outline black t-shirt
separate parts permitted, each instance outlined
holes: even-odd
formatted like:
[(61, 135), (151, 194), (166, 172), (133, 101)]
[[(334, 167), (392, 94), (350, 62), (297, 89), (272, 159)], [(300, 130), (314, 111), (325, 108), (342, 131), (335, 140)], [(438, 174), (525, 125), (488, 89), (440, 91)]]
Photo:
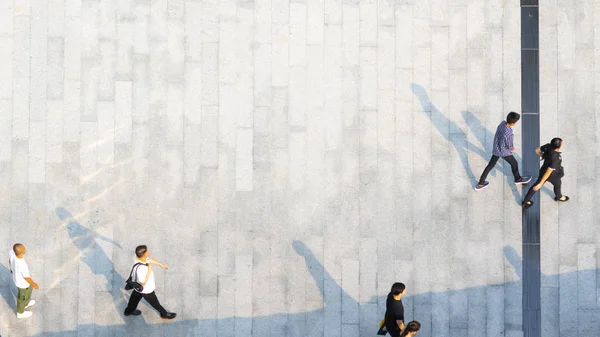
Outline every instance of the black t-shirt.
[(392, 293), (390, 292), (387, 297), (386, 304), (385, 324), (388, 331), (398, 331), (399, 329), (398, 325), (396, 321), (400, 320), (404, 321), (404, 309), (403, 305), (402, 300), (395, 300)]
[(554, 170), (553, 173), (558, 172), (560, 169), (562, 164), (562, 160), (561, 153), (552, 149), (548, 149), (546, 153), (544, 155), (544, 162), (541, 168), (540, 169), (540, 175), (543, 175), (546, 171), (549, 168)]

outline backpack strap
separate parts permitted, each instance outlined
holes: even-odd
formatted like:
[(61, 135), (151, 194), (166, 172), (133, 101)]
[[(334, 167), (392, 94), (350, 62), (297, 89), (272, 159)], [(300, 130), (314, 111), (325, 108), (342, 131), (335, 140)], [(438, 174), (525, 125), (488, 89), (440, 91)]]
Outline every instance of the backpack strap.
[(130, 276), (128, 277), (132, 278), (133, 281), (133, 279), (132, 276), (135, 268), (140, 265), (146, 265), (146, 264), (139, 262), (137, 263), (135, 263), (132, 268), (130, 274)]

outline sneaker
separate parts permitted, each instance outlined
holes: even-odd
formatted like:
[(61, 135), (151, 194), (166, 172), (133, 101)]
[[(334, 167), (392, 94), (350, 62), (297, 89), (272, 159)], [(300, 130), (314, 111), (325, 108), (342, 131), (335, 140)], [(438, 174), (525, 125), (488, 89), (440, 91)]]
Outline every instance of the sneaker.
[(515, 184), (519, 185), (520, 184), (525, 184), (531, 181), (531, 177), (525, 176), (522, 177), (515, 181)]
[(32, 312), (30, 311), (25, 311), (22, 313), (17, 313), (17, 317), (18, 319), (27, 318), (32, 316)]
[(175, 318), (177, 314), (176, 313), (168, 312), (166, 313), (168, 314), (162, 315), (161, 314), (161, 318), (166, 319), (171, 319)]
[(475, 190), (475, 191), (479, 191), (489, 186), (489, 182), (487, 181), (485, 181), (484, 184), (480, 184), (476, 185)]
[(34, 300), (30, 300), (26, 307), (24, 308), (26, 309), (34, 305), (35, 305), (36, 301)]

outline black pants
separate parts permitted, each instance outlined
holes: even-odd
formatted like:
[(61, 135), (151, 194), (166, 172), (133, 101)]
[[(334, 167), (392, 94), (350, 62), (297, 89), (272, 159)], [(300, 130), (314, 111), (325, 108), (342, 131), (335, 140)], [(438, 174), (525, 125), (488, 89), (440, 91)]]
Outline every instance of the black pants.
[[(553, 184), (554, 194), (555, 192), (555, 198), (559, 199), (562, 198), (561, 187), (562, 179), (557, 171), (553, 171), (550, 175), (547, 181)], [(539, 184), (543, 175), (543, 172), (540, 172), (537, 180), (531, 187), (525, 196), (524, 201), (530, 201), (533, 195), (537, 192), (532, 189), (535, 185)]]
[[(490, 160), (488, 164), (484, 170), (479, 180), (479, 184), (484, 184), (485, 180), (490, 172), (495, 166), (500, 157), (493, 155)], [(521, 177), (518, 170), (518, 164), (515, 158), (511, 155), (505, 157), (501, 157), (510, 164), (515, 181), (519, 180)]]
[(163, 316), (169, 313), (163, 308), (154, 292), (147, 294), (143, 294), (133, 290), (127, 306), (124, 312), (126, 314), (131, 314), (137, 307), (142, 298), (143, 298), (155, 309)]
[(388, 332), (388, 334), (392, 337), (399, 337), (401, 332), (398, 326), (396, 324), (395, 328), (394, 326), (387, 326), (386, 324), (386, 328)]

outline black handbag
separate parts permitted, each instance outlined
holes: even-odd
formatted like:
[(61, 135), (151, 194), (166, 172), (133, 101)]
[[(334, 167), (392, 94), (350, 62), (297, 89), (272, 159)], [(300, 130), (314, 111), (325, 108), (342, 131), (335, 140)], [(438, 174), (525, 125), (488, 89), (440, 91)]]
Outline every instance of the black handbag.
[(143, 291), (143, 285), (135, 280), (134, 282), (133, 273), (137, 266), (142, 265), (146, 265), (142, 263), (136, 263), (132, 268), (129, 277), (126, 281), (126, 284), (124, 288), (126, 290), (130, 290), (134, 289), (135, 291), (139, 292)]

